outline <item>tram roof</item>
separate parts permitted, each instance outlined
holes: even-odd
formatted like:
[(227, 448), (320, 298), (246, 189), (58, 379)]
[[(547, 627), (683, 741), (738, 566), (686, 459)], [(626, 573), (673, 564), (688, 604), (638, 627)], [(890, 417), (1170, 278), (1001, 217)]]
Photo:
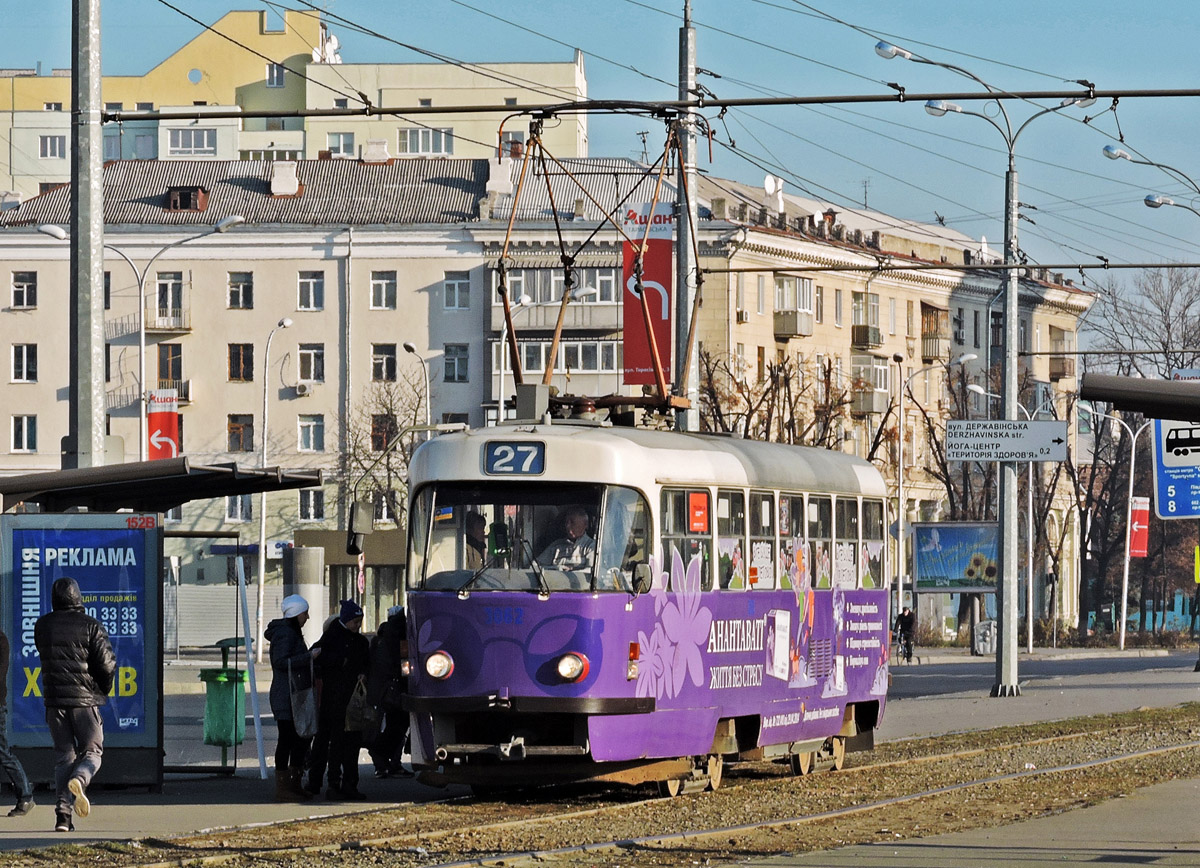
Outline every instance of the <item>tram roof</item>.
[(538, 479), (622, 484), (645, 488), (649, 483), (741, 486), (882, 496), (887, 492), (880, 472), (869, 461), (830, 450), (700, 434), (555, 422), (551, 424), (506, 425), (441, 436), (422, 446), (413, 457), (412, 472), (414, 481), (496, 479), (483, 475), (479, 453), (485, 442), (502, 439), (508, 441), (541, 441), (546, 443), (546, 472)]

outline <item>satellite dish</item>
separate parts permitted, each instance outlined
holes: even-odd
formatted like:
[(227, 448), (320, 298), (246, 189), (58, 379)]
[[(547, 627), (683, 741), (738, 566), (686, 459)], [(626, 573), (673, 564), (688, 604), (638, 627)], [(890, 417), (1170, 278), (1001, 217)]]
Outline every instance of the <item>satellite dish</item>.
[(773, 196), (781, 187), (781, 183), (780, 179), (770, 174), (767, 174), (764, 179), (763, 183), (764, 189), (768, 196)]
[(335, 34), (330, 34), (326, 41), (327, 50), (331, 53), (336, 52), (340, 47), (340, 42)]

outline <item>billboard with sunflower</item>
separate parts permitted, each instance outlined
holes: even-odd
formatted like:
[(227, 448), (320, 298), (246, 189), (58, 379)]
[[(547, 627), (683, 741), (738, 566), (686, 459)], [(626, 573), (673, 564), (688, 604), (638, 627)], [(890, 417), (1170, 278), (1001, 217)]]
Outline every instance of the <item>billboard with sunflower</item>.
[(911, 543), (918, 592), (964, 593), (995, 592), (999, 572), (999, 524), (994, 522), (913, 523)]

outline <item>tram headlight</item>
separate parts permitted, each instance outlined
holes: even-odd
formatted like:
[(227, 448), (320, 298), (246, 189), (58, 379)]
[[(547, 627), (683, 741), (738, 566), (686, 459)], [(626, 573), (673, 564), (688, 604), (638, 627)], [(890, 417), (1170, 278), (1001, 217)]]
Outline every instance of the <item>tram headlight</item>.
[(438, 650), (430, 654), (425, 663), (425, 671), (432, 677), (439, 680), (445, 680), (451, 675), (454, 669), (454, 663), (453, 659), (447, 652)]
[(583, 680), (589, 672), (590, 664), (586, 656), (577, 652), (569, 652), (559, 659), (557, 665), (557, 672), (564, 681), (571, 682), (577, 682)]

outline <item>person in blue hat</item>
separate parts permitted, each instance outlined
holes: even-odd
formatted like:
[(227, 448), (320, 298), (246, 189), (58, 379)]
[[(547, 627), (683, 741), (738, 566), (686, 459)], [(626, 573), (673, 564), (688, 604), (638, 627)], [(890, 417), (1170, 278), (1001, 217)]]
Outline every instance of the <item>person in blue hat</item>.
[(346, 729), (346, 711), (360, 677), (367, 676), (369, 664), (369, 642), (361, 633), (363, 614), (362, 607), (352, 600), (342, 600), (337, 618), (331, 622), (313, 648), (321, 650), (314, 664), (315, 677), (321, 682), (317, 732), (311, 745), (306, 789), (313, 794), (319, 794), (328, 767), (328, 788), (325, 795), (330, 800), (358, 800), (364, 798), (358, 787), (359, 775), (358, 762), (363, 736), (361, 731)]

